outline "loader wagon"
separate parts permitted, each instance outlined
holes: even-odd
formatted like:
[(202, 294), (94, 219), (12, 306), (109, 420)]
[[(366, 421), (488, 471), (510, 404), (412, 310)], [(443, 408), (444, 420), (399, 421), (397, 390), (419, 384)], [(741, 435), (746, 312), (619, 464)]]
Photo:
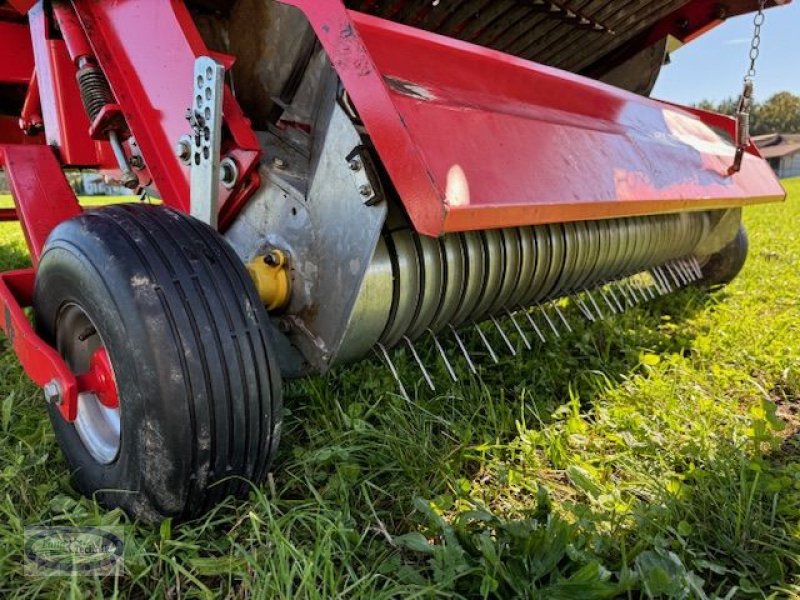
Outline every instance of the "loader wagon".
[[(191, 518), (266, 477), (281, 434), (282, 382), (377, 354), (397, 376), (391, 352), (401, 346), (419, 365), (422, 383), (435, 386), (415, 344), (424, 341), (451, 378), (469, 377), (479, 359), (532, 347), (571, 329), (566, 307), (592, 321), (687, 285), (720, 286), (735, 277), (747, 257), (740, 207), (785, 199), (781, 185), (746, 134), (746, 109), (738, 120), (649, 98), (671, 43), (688, 42), (730, 17), (774, 6), (757, 0), (186, 0), (0, 0), (0, 157), (15, 203), (0, 216), (21, 222), (33, 267), (0, 274), (1, 325), (29, 377), (42, 388), (55, 433), (80, 491), (140, 519)], [(68, 169), (97, 169), (135, 192), (133, 203), (83, 210), (64, 174)], [(483, 347), (469, 347), (464, 331)]]

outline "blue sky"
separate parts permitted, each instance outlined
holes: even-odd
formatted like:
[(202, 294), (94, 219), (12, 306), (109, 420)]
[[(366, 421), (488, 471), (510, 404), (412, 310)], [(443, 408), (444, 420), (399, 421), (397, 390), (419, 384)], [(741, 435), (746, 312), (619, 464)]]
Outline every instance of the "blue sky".
[[(717, 101), (740, 94), (743, 76), (749, 64), (748, 52), (753, 30), (752, 15), (744, 15), (729, 20), (692, 42), (682, 47), (671, 55), (672, 63), (663, 68), (652, 95), (657, 98), (684, 104), (694, 103), (704, 99)], [(791, 4), (766, 10), (766, 21), (762, 29), (761, 53), (756, 66), (755, 91), (757, 101), (763, 101), (776, 92), (785, 90), (800, 95), (800, 0), (795, 0)]]

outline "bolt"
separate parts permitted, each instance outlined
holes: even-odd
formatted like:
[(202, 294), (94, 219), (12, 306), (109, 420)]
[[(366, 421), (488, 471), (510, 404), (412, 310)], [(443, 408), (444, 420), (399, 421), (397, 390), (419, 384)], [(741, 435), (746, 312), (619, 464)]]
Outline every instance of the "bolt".
[(190, 162), (192, 150), (190, 140), (189, 142), (188, 136), (183, 136), (176, 145), (176, 155), (184, 164), (188, 164)]
[(123, 171), (120, 179), (120, 183), (125, 187), (129, 189), (134, 190), (139, 187), (139, 179), (137, 175), (128, 169), (128, 170)]
[(273, 166), (277, 169), (282, 170), (286, 169), (288, 165), (286, 161), (283, 159), (279, 157), (275, 157), (272, 162)]
[(362, 162), (357, 158), (353, 158), (349, 163), (349, 167), (352, 171), (357, 172), (361, 170), (362, 168)]
[(132, 155), (129, 160), (130, 164), (134, 169), (141, 170), (144, 168), (144, 163), (143, 158), (139, 155)]
[(43, 390), (46, 402), (49, 404), (53, 404), (60, 405), (63, 400), (61, 392), (61, 387), (56, 379), (53, 379), (43, 386)]
[(266, 264), (271, 267), (276, 267), (281, 266), (284, 262), (284, 256), (280, 250), (275, 249), (266, 254), (263, 259)]
[(239, 177), (238, 167), (235, 161), (229, 157), (225, 157), (220, 163), (220, 178), (224, 187), (231, 189), (237, 181)]
[(363, 185), (359, 187), (359, 192), (362, 196), (367, 197), (369, 197), (373, 195), (373, 190), (372, 186), (368, 184)]

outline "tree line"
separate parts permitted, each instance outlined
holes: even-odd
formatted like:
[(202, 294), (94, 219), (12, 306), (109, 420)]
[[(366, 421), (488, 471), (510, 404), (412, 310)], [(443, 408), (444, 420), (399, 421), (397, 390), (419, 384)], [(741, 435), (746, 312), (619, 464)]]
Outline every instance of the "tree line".
[[(775, 94), (762, 103), (755, 102), (752, 108), (750, 122), (750, 129), (751, 135), (758, 135), (774, 133), (800, 133), (800, 97), (787, 91), (783, 91)], [(738, 98), (729, 98), (717, 103), (704, 100), (694, 106), (699, 108), (733, 116), (737, 110)]]

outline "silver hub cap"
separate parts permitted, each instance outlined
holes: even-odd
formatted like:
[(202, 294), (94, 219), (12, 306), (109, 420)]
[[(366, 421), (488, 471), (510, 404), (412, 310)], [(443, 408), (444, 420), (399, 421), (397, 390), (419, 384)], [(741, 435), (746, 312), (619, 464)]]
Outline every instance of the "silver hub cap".
[[(89, 454), (100, 464), (109, 464), (115, 460), (119, 452), (121, 436), (120, 408), (109, 408), (103, 405), (95, 393), (83, 392), (78, 395), (78, 409), (74, 427)], [(64, 306), (60, 311), (56, 328), (58, 349), (73, 373), (79, 374), (84, 373), (89, 369), (91, 355), (105, 345), (94, 325), (84, 311), (76, 304), (72, 303)]]

